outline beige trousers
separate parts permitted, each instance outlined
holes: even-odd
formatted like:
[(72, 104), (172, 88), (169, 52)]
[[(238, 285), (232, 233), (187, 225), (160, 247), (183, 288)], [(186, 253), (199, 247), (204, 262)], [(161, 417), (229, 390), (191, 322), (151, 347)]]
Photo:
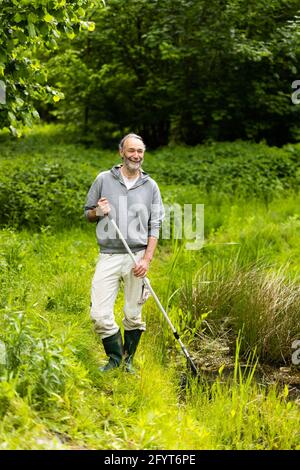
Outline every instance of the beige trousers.
[[(132, 271), (134, 264), (130, 256), (127, 254), (100, 254), (93, 279), (91, 293), (91, 317), (94, 323), (96, 332), (100, 335), (101, 339), (111, 336), (118, 332), (119, 327), (115, 320), (114, 311), (114, 306), (118, 291), (121, 278), (124, 282), (124, 295), (125, 299), (123, 324), (125, 330), (146, 329), (146, 324), (142, 320), (142, 305), (138, 303), (142, 294), (142, 278), (135, 277)], [(138, 262), (143, 257), (145, 250), (137, 252), (134, 256)]]

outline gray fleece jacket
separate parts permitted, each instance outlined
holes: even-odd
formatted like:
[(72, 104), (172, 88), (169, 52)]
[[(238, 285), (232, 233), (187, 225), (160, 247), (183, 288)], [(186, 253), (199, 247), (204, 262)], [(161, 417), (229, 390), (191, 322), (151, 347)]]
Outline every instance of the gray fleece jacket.
[[(97, 206), (97, 201), (102, 197), (106, 197), (110, 205), (112, 215), (132, 251), (137, 252), (146, 248), (149, 235), (158, 238), (160, 228), (164, 215), (164, 210), (159, 189), (157, 183), (145, 172), (141, 170), (141, 176), (130, 189), (127, 189), (122, 177), (120, 170), (121, 165), (116, 165), (109, 171), (102, 172), (97, 176), (88, 193), (85, 206), (85, 216), (87, 217), (88, 210), (93, 209)], [(100, 216), (96, 229), (97, 240), (102, 253), (126, 253), (126, 250), (112, 227), (108, 218)]]

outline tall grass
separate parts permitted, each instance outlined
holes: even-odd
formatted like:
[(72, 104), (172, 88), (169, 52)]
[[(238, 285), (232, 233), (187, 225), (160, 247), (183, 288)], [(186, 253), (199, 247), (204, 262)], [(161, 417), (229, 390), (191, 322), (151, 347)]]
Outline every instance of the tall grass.
[[(222, 225), (215, 227), (213, 217), (210, 218), (211, 226), (202, 249), (196, 252), (189, 252), (184, 249), (186, 242), (174, 244), (170, 251), (171, 256), (163, 260), (162, 266), (163, 278), (169, 279), (164, 285), (165, 303), (169, 305), (171, 315), (180, 330), (192, 333), (196, 329), (200, 331), (205, 327), (208, 334), (227, 331), (230, 342), (234, 344), (234, 340), (239, 330), (243, 327), (244, 338), (242, 352), (245, 354), (255, 347), (262, 361), (273, 363), (291, 363), (292, 341), (300, 337), (299, 296), (299, 265), (300, 261), (299, 240), (299, 196), (287, 196), (283, 201), (279, 198), (267, 206), (259, 201), (250, 201), (246, 204), (239, 200), (232, 206), (225, 202), (223, 209)], [(206, 205), (206, 212), (214, 212), (214, 207)]]
[(194, 280), (187, 279), (181, 291), (180, 307), (185, 312), (192, 312), (190, 323), (194, 322), (205, 312), (211, 312), (207, 320), (220, 325), (226, 322), (226, 328), (231, 330), (234, 338), (242, 327), (243, 329), (244, 346), (242, 351), (246, 353), (255, 347), (262, 361), (274, 363), (291, 362), (291, 343), (299, 337), (300, 332), (299, 328), (300, 288), (295, 282), (289, 281), (283, 273), (269, 273), (263, 266), (257, 267), (239, 268), (235, 265), (225, 267), (223, 263), (214, 263), (213, 266), (205, 264)]
[[(275, 390), (262, 390), (245, 376), (236, 375), (236, 385), (220, 379), (215, 385), (193, 382), (184, 395), (179, 386), (183, 359), (180, 351), (172, 346), (172, 350), (163, 347), (162, 324), (153, 300), (149, 300), (144, 307), (149, 330), (143, 336), (136, 358), (140, 376), (133, 378), (120, 369), (104, 377), (96, 369), (104, 358), (103, 349), (93, 330), (89, 315), (89, 289), (97, 255), (94, 237), (89, 231), (75, 230), (54, 234), (48, 231), (33, 236), (27, 232), (1, 231), (2, 280), (8, 279), (14, 272), (14, 285), (3, 282), (2, 303), (0, 314), (1, 340), (6, 346), (6, 363), (1, 365), (0, 398), (1, 425), (0, 432), (1, 447), (13, 449), (53, 448), (142, 449), (296, 448), (299, 444), (299, 408)], [(154, 262), (151, 277), (158, 295), (163, 294), (161, 263), (169, 255), (162, 250)], [(26, 301), (16, 292), (23, 281), (27, 283)], [(119, 322), (122, 315), (122, 296), (117, 299), (116, 312)], [(64, 279), (64, 294), (59, 288), (60, 279)], [(176, 295), (170, 301), (170, 312), (177, 313), (171, 304)], [(72, 303), (68, 298), (76, 298)], [(21, 264), (19, 257), (21, 245)]]
[[(232, 379), (225, 378), (224, 363), (219, 370), (219, 377), (211, 383), (189, 379), (187, 389), (182, 389), (181, 375), (185, 369), (184, 357), (152, 298), (143, 306), (147, 327), (136, 356), (138, 375), (133, 378), (120, 369), (102, 376), (97, 368), (105, 358), (102, 346), (93, 329), (89, 315), (90, 285), (97, 257), (94, 226), (86, 225), (84, 229), (72, 219), (68, 230), (73, 208), (78, 216), (83, 207), (74, 209), (74, 200), (83, 204), (80, 193), (72, 200), (72, 191), (79, 189), (83, 182), (114, 161), (115, 154), (54, 143), (46, 130), (43, 139), (49, 146), (50, 166), (43, 161), (44, 148), (39, 137), (33, 134), (31, 139), (6, 146), (4, 167), (9, 172), (10, 160), (15, 160), (13, 171), (26, 170), (30, 188), (20, 184), (20, 200), (26, 192), (25, 205), (18, 207), (25, 222), (33, 220), (32, 231), (3, 229), (0, 236), (0, 449), (300, 449), (300, 406), (290, 400), (289, 389), (266, 388), (254, 381), (254, 363), (258, 356), (267, 362), (290, 363), (292, 339), (299, 339), (299, 195), (285, 192), (283, 197), (266, 198), (262, 201), (248, 200), (226, 193), (228, 178), (222, 192), (205, 192), (195, 184), (191, 186), (162, 187), (166, 201), (183, 203), (205, 203), (205, 245), (199, 252), (186, 252), (184, 243), (177, 240), (161, 243), (151, 267), (149, 279), (188, 347), (195, 347), (200, 334), (210, 336), (218, 343), (227, 334), (236, 357)], [(211, 147), (211, 158), (216, 164), (207, 179), (217, 185), (220, 177), (218, 158), (222, 158), (229, 176), (228, 156), (231, 151), (237, 168), (244, 164), (238, 156), (242, 145), (226, 146)], [(74, 183), (65, 206), (69, 215), (58, 228), (56, 217), (62, 206), (58, 204), (51, 210), (56, 188), (63, 195), (65, 169)], [(33, 179), (27, 164), (19, 168), (19, 162), (29, 153), (34, 153), (48, 184)], [(164, 151), (159, 165), (155, 157), (149, 164), (160, 176), (169, 175), (169, 151)], [(207, 151), (196, 149), (192, 156), (192, 179), (197, 177), (197, 158)], [(49, 217), (45, 218), (41, 203), (49, 190), (52, 195), (48, 201)], [(122, 294), (116, 304), (117, 321), (122, 322)], [(178, 178), (184, 178), (186, 162), (180, 161)], [(289, 150), (294, 165), (299, 151), (294, 147)], [(189, 149), (182, 149), (179, 160), (189, 155)], [(295, 177), (290, 173), (286, 184), (294, 185)], [(277, 175), (273, 177), (273, 190), (278, 184)], [(15, 189), (8, 177), (6, 188)], [(37, 219), (30, 219), (38, 206)], [(263, 177), (255, 188), (262, 188)], [(285, 157), (286, 148), (277, 161)], [(255, 163), (255, 150), (250, 159)], [(8, 210), (5, 221), (10, 221)]]

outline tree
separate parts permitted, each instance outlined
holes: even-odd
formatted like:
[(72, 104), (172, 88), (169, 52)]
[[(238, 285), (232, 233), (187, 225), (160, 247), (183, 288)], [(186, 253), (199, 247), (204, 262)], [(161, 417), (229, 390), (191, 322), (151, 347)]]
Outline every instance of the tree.
[(5, 98), (0, 102), (0, 128), (8, 127), (14, 135), (21, 136), (21, 125), (31, 125), (33, 120), (39, 117), (38, 113), (33, 104), (35, 100), (52, 102), (57, 103), (63, 96), (62, 92), (55, 89), (47, 84), (47, 69), (37, 56), (41, 51), (55, 49), (61, 38), (66, 37), (70, 39), (74, 38), (79, 29), (94, 30), (94, 23), (85, 20), (86, 12), (96, 6), (100, 9), (101, 1), (75, 0), (70, 1), (62, 0), (0, 0), (0, 77), (2, 88), (6, 88)]
[(53, 54), (48, 63), (50, 82), (55, 86), (60, 86), (66, 97), (55, 109), (55, 116), (81, 128), (87, 140), (99, 139), (108, 144), (128, 130), (140, 132), (151, 146), (165, 145), (170, 140), (194, 144), (210, 139), (221, 140), (241, 138), (259, 140), (265, 138), (271, 143), (280, 144), (297, 138), (299, 110), (291, 104), (291, 82), (298, 78), (300, 51), (300, 16), (297, 16), (298, 0), (171, 0), (107, 0), (105, 9), (97, 9), (94, 16), (96, 28), (92, 34), (80, 34), (71, 45), (66, 42), (59, 54)]

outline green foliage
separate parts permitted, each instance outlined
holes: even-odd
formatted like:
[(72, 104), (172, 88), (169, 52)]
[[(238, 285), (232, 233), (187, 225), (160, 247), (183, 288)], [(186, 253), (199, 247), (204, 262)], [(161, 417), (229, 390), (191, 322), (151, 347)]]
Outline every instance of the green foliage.
[(211, 311), (206, 323), (222, 325), (231, 330), (231, 334), (234, 338), (240, 329), (243, 329), (243, 354), (255, 349), (262, 362), (275, 363), (289, 362), (291, 357), (291, 346), (292, 340), (298, 338), (300, 332), (298, 319), (300, 304), (300, 292), (298, 284), (290, 282), (283, 276), (278, 273), (271, 274), (267, 272), (267, 267), (242, 269), (235, 268), (231, 265), (223, 266), (216, 262), (200, 269), (197, 278), (190, 282), (185, 282), (182, 292), (181, 308), (190, 312), (190, 317), (183, 316), (189, 327), (195, 326), (195, 318), (201, 319), (203, 312)]
[[(185, 366), (182, 355), (174, 346), (167, 351), (168, 367), (164, 367), (160, 345), (162, 332), (154, 302), (149, 299), (143, 308), (148, 322), (148, 330), (143, 336), (136, 357), (140, 375), (133, 377), (120, 369), (104, 377), (96, 370), (105, 354), (94, 334), (88, 314), (90, 283), (97, 253), (94, 236), (83, 230), (75, 229), (52, 233), (45, 231), (40, 233), (0, 231), (0, 246), (14, 272), (15, 285), (6, 284), (1, 290), (6, 297), (6, 308), (0, 308), (1, 341), (5, 343), (9, 357), (5, 367), (1, 363), (0, 398), (0, 449), (118, 449), (137, 450), (142, 448), (155, 449), (299, 449), (299, 407), (290, 398), (287, 388), (281, 391), (274, 387), (268, 388), (255, 383), (250, 360), (246, 372), (239, 354), (239, 341), (236, 351), (235, 380), (227, 379), (220, 368), (219, 377), (210, 384), (202, 377), (200, 382), (191, 380), (185, 390), (179, 388), (179, 374)], [(65, 295), (72, 296), (80, 274), (85, 304), (81, 310), (74, 308), (72, 316), (57, 302), (50, 311), (45, 309), (49, 294), (53, 294), (53, 284), (63, 275), (68, 281)], [(168, 253), (162, 249), (153, 262), (150, 275), (155, 289), (160, 296), (166, 281), (163, 270)], [(25, 280), (30, 281), (27, 308), (21, 308), (22, 302), (17, 296), (17, 291)], [(118, 322), (122, 317), (122, 299), (118, 298), (116, 308)], [(17, 254), (21, 246), (23, 270), (17, 270)], [(0, 275), (0, 279), (9, 274), (7, 265)], [(175, 268), (174, 279), (179, 274)]]
[(49, 225), (62, 226), (69, 220), (71, 224), (74, 219), (78, 224), (83, 217), (84, 194), (88, 189), (87, 165), (83, 164), (79, 165), (63, 160), (48, 160), (46, 163), (43, 157), (35, 157), (26, 159), (16, 159), (12, 162), (6, 161), (1, 164), (3, 177), (1, 182), (0, 199), (2, 208), (1, 217), (1, 225), (7, 224), (19, 227), (28, 227), (35, 228)]
[(148, 146), (157, 147), (169, 142), (195, 144), (208, 140), (265, 139), (274, 146), (298, 139), (299, 107), (291, 104), (292, 81), (299, 78), (299, 27), (298, 0), (277, 0), (267, 5), (265, 1), (232, 0), (228, 2), (199, 0), (166, 0), (150, 1), (146, 0), (70, 1), (61, 0), (9, 1), (2, 0), (0, 16), (0, 80), (6, 84), (6, 104), (0, 104), (0, 128), (9, 127), (14, 136), (20, 136), (22, 125), (30, 126), (40, 115), (50, 119), (54, 117), (74, 126), (87, 143), (100, 142), (107, 146), (113, 145), (126, 131), (133, 130), (142, 134)]
[(204, 192), (228, 195), (238, 194), (242, 197), (254, 196), (271, 199), (285, 189), (296, 189), (299, 183), (297, 172), (299, 165), (299, 158), (297, 148), (292, 152), (285, 149), (279, 149), (262, 144), (237, 142), (233, 143), (217, 143), (190, 148), (184, 147), (178, 147), (162, 149), (152, 154), (147, 163), (150, 174), (154, 174), (159, 183), (167, 184), (196, 185)]
[(262, 139), (276, 145), (298, 139), (299, 108), (291, 103), (292, 81), (298, 79), (300, 46), (298, 0), (276, 0), (271, 2), (242, 0), (221, 1), (161, 0), (107, 0), (105, 9), (99, 8), (93, 12), (96, 29), (92, 34), (83, 33), (71, 45), (67, 43), (48, 60), (49, 83), (61, 89), (66, 97), (54, 110), (53, 114), (68, 123), (73, 122), (84, 134), (85, 142), (99, 142), (110, 146), (126, 132), (132, 130), (142, 135), (148, 146), (156, 147), (172, 142), (194, 145), (207, 140)]
[[(6, 358), (5, 367), (2, 371), (2, 376), (8, 380), (15, 381), (16, 390), (21, 397), (27, 397), (35, 408), (48, 408), (56, 405), (58, 394), (62, 397), (68, 393), (68, 386), (80, 372), (73, 359), (74, 349), (69, 343), (67, 332), (58, 337), (45, 330), (45, 334), (41, 335), (41, 325), (32, 324), (23, 311), (6, 310), (1, 312), (0, 318), (2, 331), (5, 330), (5, 334), (1, 337), (6, 349)], [(87, 379), (83, 373), (81, 379), (81, 387), (87, 386)]]
[[(191, 387), (187, 398), (191, 403), (189, 408), (194, 409), (197, 417), (206, 426), (213, 418), (214, 422), (213, 435), (221, 438), (222, 444), (217, 449), (234, 450), (240, 450), (244, 449), (257, 450), (298, 449), (299, 432), (295, 431), (295, 427), (288, 424), (288, 415), (295, 405), (290, 402), (286, 403), (286, 396), (282, 393), (278, 394), (275, 387), (270, 387), (268, 393), (252, 381), (251, 373), (241, 374), (239, 358), (237, 358), (235, 369), (240, 378), (238, 383), (233, 384), (225, 380), (222, 376), (216, 379), (211, 387), (205, 386), (201, 395), (195, 386)], [(270, 407), (273, 408), (272, 419), (269, 413)], [(276, 427), (281, 429), (280, 434), (275, 431)], [(297, 412), (294, 417), (298, 423)]]
[[(84, 221), (83, 210), (87, 191), (98, 173), (109, 168), (120, 161), (117, 153), (85, 148), (81, 145), (65, 144), (63, 140), (59, 144), (60, 134), (52, 133), (52, 126), (38, 129), (22, 141), (10, 142), (3, 137), (1, 147), (0, 170), (0, 202), (2, 210), (0, 216), (0, 225), (36, 228), (46, 226), (59, 227), (77, 225)], [(180, 204), (193, 203), (205, 203), (208, 196), (218, 204), (237, 195), (242, 199), (257, 197), (268, 203), (285, 190), (297, 190), (300, 180), (299, 145), (290, 145), (282, 149), (260, 144), (237, 142), (233, 143), (219, 143), (193, 147), (168, 147), (146, 154), (144, 168), (161, 186), (164, 201), (167, 205), (176, 202)], [(45, 147), (48, 153), (45, 157)]]
[(62, 0), (53, 0), (49, 1), (37, 0), (30, 2), (26, 0), (20, 1), (14, 0), (10, 1), (0, 0), (0, 78), (6, 85), (6, 102), (0, 105), (0, 128), (9, 127), (11, 132), (16, 136), (21, 136), (21, 124), (29, 126), (40, 116), (33, 104), (34, 100), (57, 103), (63, 96), (60, 91), (47, 85), (48, 70), (42, 63), (39, 56), (43, 51), (57, 49), (60, 38), (67, 37), (73, 39), (79, 28), (90, 30), (93, 23), (83, 19), (87, 8), (103, 2), (89, 2), (85, 0), (68, 1)]
[[(159, 152), (146, 154), (145, 167), (161, 184), (166, 202), (205, 203), (205, 224), (206, 242), (200, 252), (186, 252), (178, 239), (160, 246), (150, 270), (151, 283), (189, 347), (199, 347), (198, 335), (216, 337), (222, 342), (230, 325), (230, 337), (236, 353), (233, 380), (225, 378), (224, 363), (212, 384), (208, 384), (201, 373), (201, 382), (190, 380), (186, 389), (179, 388), (179, 376), (186, 364), (170, 330), (150, 298), (143, 308), (148, 328), (135, 357), (140, 374), (133, 377), (119, 369), (106, 376), (99, 375), (98, 367), (105, 355), (89, 318), (90, 284), (97, 256), (93, 224), (78, 227), (86, 192), (96, 174), (118, 161), (118, 154), (65, 143), (65, 135), (45, 126), (18, 142), (8, 141), (1, 135), (0, 204), (11, 211), (5, 223), (31, 227), (31, 231), (2, 228), (0, 238), (0, 449), (7, 449), (256, 449), (299, 449), (299, 406), (291, 400), (289, 388), (265, 387), (254, 381), (255, 351), (268, 362), (291, 361), (289, 348), (294, 338), (299, 338), (299, 195), (296, 191), (299, 145), (290, 145), (281, 150), (246, 143), (218, 144), (203, 147), (163, 149)], [(271, 188), (280, 180), (280, 191), (271, 192), (272, 197), (254, 181), (262, 176)], [(200, 169), (202, 160), (208, 159), (203, 187), (197, 175), (197, 157)], [(116, 304), (116, 316), (121, 325), (123, 300), (119, 295)], [(239, 180), (235, 187), (229, 179), (238, 178), (229, 168), (239, 168)], [(43, 218), (38, 205), (47, 204), (47, 198), (56, 204), (48, 205)], [(178, 170), (172, 173), (173, 186), (169, 187), (168, 170), (173, 165)], [(192, 179), (198, 184), (187, 184), (190, 168), (186, 161), (191, 162)], [(17, 206), (9, 205), (13, 195), (20, 192)], [(209, 172), (213, 173), (214, 191), (208, 187)], [(246, 169), (258, 167), (254, 174)], [(246, 372), (242, 362), (246, 357)], [(183, 159), (188, 167), (184, 172)]]
[[(190, 339), (204, 331), (209, 337), (218, 338), (224, 334), (231, 345), (241, 328), (243, 337), (242, 350), (243, 356), (255, 348), (262, 362), (290, 364), (292, 341), (298, 338), (300, 333), (298, 317), (300, 305), (299, 276), (300, 253), (299, 248), (299, 195), (285, 193), (282, 197), (275, 198), (267, 207), (263, 202), (248, 200), (244, 202), (238, 199), (216, 205), (208, 199), (205, 209), (205, 214), (216, 213), (216, 217), (210, 214), (203, 248), (196, 253), (185, 251), (185, 240), (180, 247), (176, 259), (164, 260), (165, 265), (164, 270), (171, 275), (168, 283), (164, 290), (170, 299), (169, 306), (181, 331), (185, 332)], [(196, 324), (198, 331), (193, 333)]]

